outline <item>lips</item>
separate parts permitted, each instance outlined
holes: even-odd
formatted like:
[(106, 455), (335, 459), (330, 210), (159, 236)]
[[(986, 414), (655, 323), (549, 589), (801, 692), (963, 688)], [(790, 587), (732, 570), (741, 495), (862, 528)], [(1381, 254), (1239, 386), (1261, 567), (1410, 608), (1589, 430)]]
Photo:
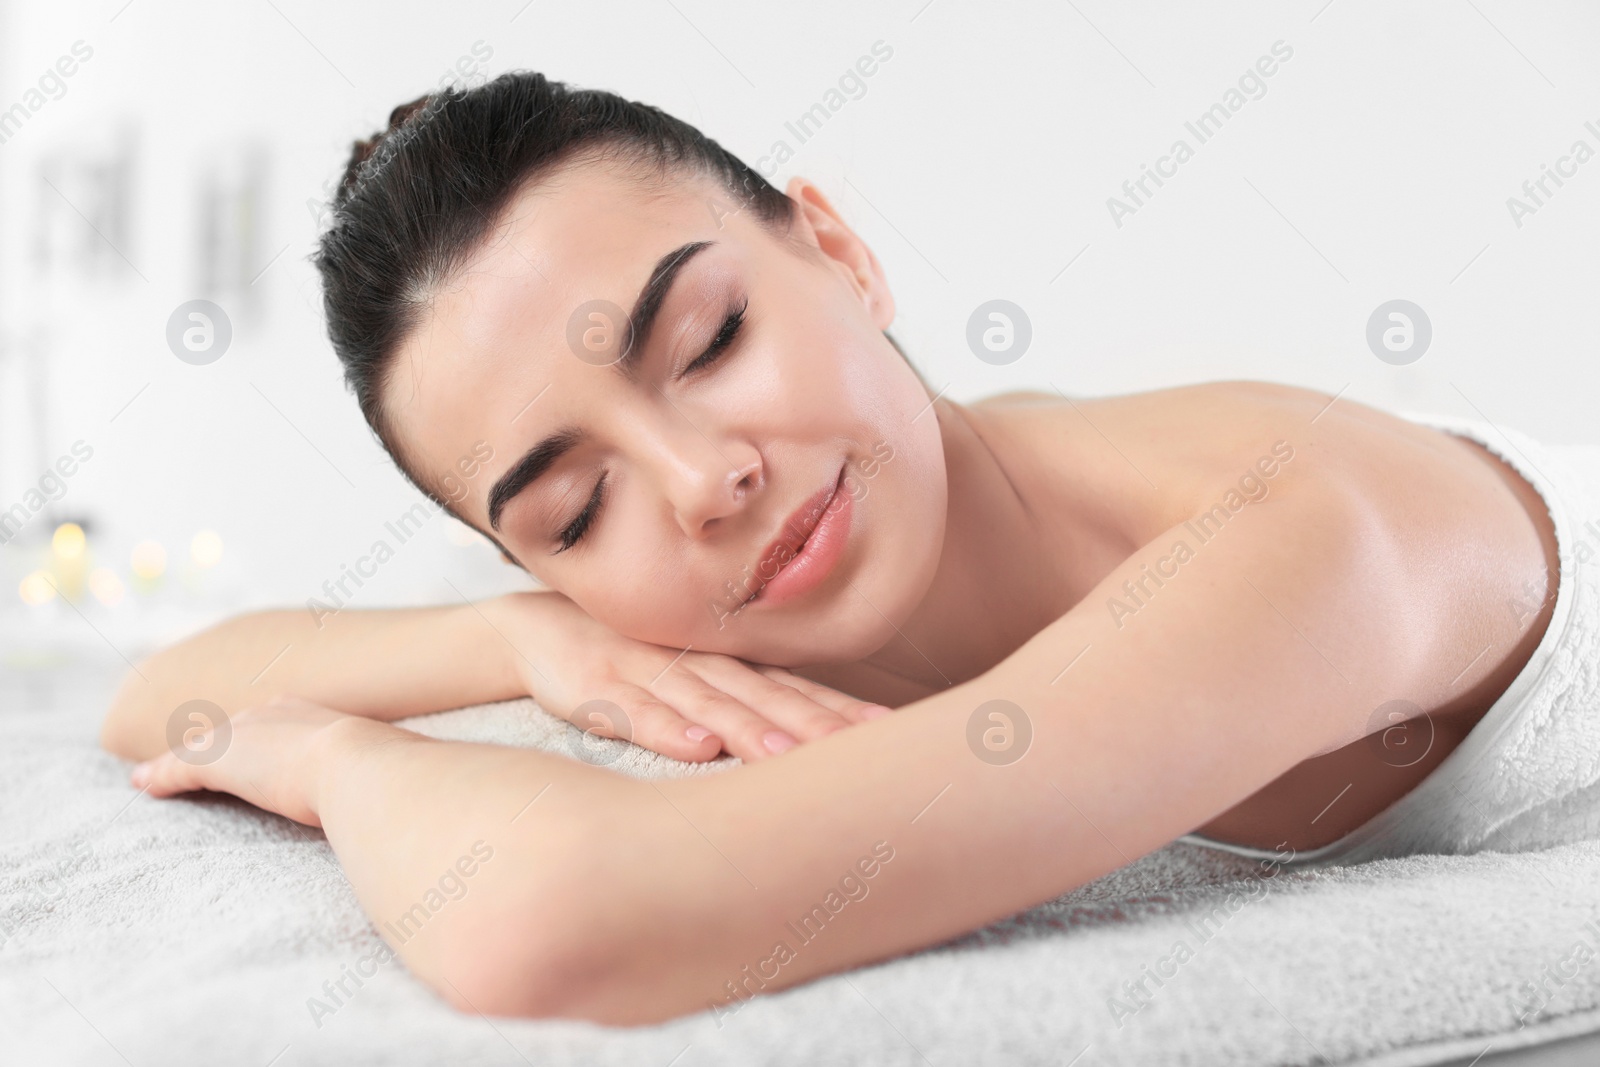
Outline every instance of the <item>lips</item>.
[(845, 469), (842, 465), (834, 482), (811, 496), (786, 520), (779, 535), (771, 541), (760, 557), (753, 571), (762, 584), (748, 599), (753, 599), (780, 570), (796, 557), (819, 523), (841, 486)]

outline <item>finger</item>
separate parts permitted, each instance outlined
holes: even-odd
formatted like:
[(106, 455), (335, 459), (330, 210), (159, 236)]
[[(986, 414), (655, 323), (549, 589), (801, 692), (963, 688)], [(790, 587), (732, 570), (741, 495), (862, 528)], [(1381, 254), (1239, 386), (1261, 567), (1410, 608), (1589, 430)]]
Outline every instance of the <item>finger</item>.
[(683, 716), (709, 729), (722, 738), (725, 750), (747, 762), (753, 762), (780, 754), (803, 740), (751, 707), (741, 700), (690, 671), (671, 673), (660, 683), (668, 687), (662, 694)]
[(814, 740), (859, 721), (819, 702), (806, 693), (753, 668), (745, 661), (729, 657), (717, 656), (696, 663), (692, 668), (713, 685), (734, 697), (780, 728), (802, 741)]
[(166, 797), (203, 788), (200, 778), (200, 768), (179, 759), (170, 751), (135, 766), (130, 773), (130, 780), (133, 785), (156, 797)]
[[(672, 758), (692, 762), (703, 762), (716, 758), (723, 750), (722, 739), (709, 729), (685, 718), (675, 709), (644, 688), (632, 687), (612, 694), (612, 714), (593, 711), (585, 713), (581, 704), (568, 721), (596, 737), (621, 738)], [(621, 711), (621, 721), (616, 720), (615, 711)]]
[(776, 666), (761, 664), (751, 664), (754, 669), (772, 679), (802, 692), (818, 703), (830, 708), (853, 722), (867, 721), (891, 713), (894, 709), (882, 704), (863, 700)]
[(709, 728), (685, 718), (676, 711), (660, 701), (652, 700), (635, 706), (635, 714), (638, 724), (634, 742), (667, 756), (689, 762), (705, 762), (716, 758), (722, 754), (724, 747), (723, 739)]
[(762, 666), (729, 656), (711, 656), (694, 664), (694, 669), (706, 672), (707, 681), (735, 696), (767, 718), (804, 741), (810, 741), (887, 712), (869, 712), (875, 706), (776, 667), (760, 670)]

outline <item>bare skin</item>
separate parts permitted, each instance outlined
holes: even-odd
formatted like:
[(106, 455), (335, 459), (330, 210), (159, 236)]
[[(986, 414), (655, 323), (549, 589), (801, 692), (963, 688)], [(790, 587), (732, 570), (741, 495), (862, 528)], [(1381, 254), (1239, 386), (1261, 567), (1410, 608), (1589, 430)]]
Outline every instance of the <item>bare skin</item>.
[[(1290, 386), (1225, 382), (1089, 401), (1048, 394), (933, 404), (881, 336), (894, 308), (877, 261), (810, 184), (795, 179), (799, 237), (822, 256), (796, 260), (737, 218), (717, 224), (694, 196), (641, 202), (622, 185), (575, 183), (550, 191), (440, 297), (432, 329), (420, 331), (392, 397), (421, 465), (440, 471), (487, 434), (501, 435), (485, 487), (564, 417), (587, 423), (597, 442), (510, 505), (498, 536), (523, 565), (622, 635), (745, 657), (899, 710), (717, 775), (640, 783), (546, 752), (432, 741), (380, 721), (292, 700), (240, 714), (225, 756), (201, 767), (164, 755), (135, 777), (155, 795), (218, 788), (325, 830), (366, 910), (383, 929), (480, 838), (496, 849), (464, 897), (396, 947), (410, 969), (464, 1010), (642, 1024), (701, 1009), (723, 1017), (745, 997), (939, 942), (1082, 885), (1190, 831), (1261, 847), (1312, 848), (1351, 829), (1410, 788), (1468, 731), (1529, 657), (1548, 621), (1557, 566), (1549, 523), (1531, 487), (1482, 448), (1353, 402)], [(736, 278), (765, 327), (696, 386), (666, 375), (631, 385), (561, 350), (568, 309), (598, 292), (626, 307), (659, 252), (695, 238), (728, 241), (693, 300), (667, 315), (659, 367), (685, 365), (714, 331), (727, 278)], [(758, 552), (800, 500), (879, 438), (897, 450), (856, 504), (846, 556), (819, 587), (787, 604), (749, 605), (724, 627), (705, 610), (705, 591)], [(1437, 726), (1431, 760), (1399, 771), (1363, 747), (1377, 707), (1410, 699)], [(621, 490), (584, 550), (552, 555), (551, 536), (588, 497), (600, 464)], [(870, 893), (814, 912), (847, 875)], [(1540, 617), (1518, 619), (1505, 604), (1543, 589)], [(474, 523), (491, 529), (482, 490), (465, 504)], [(527, 405), (553, 384), (550, 408)], [(821, 933), (796, 936), (808, 914)]]
[[(1313, 849), (1345, 835), (1409, 791), (1449, 755), (1527, 663), (1553, 614), (1557, 548), (1551, 518), (1537, 492), (1516, 471), (1481, 445), (1354, 404), (1367, 426), (1347, 431), (1348, 440), (1319, 435), (1317, 447), (1340, 446), (1363, 451), (1369, 471), (1394, 470), (1393, 450), (1403, 441), (1442, 453), (1403, 466), (1409, 477), (1393, 481), (1383, 506), (1409, 510), (1436, 531), (1427, 552), (1440, 555), (1454, 539), (1504, 546), (1498, 575), (1469, 568), (1454, 592), (1483, 611), (1468, 616), (1479, 625), (1461, 627), (1454, 653), (1462, 669), (1477, 658), (1473, 686), (1462, 680), (1437, 702), (1417, 702), (1428, 720), (1413, 731), (1412, 744), (1427, 748), (1426, 755), (1382, 753), (1371, 736), (1310, 758), (1196, 831), (1214, 839), (1260, 848)], [(1011, 394), (975, 404), (984, 432), (1014, 482), (1039, 487), (1029, 498), (1068, 510), (1085, 507), (1087, 496), (1124, 500), (1150, 489), (1145, 477), (1171, 492), (1180, 509), (1217, 501), (1221, 489), (1248, 467), (1227, 453), (1284, 428), (1296, 407), (1320, 423), (1331, 396), (1266, 383), (1220, 383), (1205, 390), (1169, 390), (1099, 401), (1074, 401), (1053, 393)], [(1113, 441), (1136, 440), (1152, 422), (1193, 446), (1179, 463), (1167, 450), (1106, 467), (1106, 483), (1074, 501), (1050, 489), (1068, 455), (1079, 455), (1097, 429)], [(801, 674), (873, 700), (893, 703), (937, 691), (925, 682), (920, 690), (867, 665), (803, 669)], [(1546, 592), (1540, 609), (1520, 617), (1505, 604), (1528, 599), (1523, 580)], [(1498, 502), (1489, 516), (1461, 514), (1462, 495)], [(1094, 583), (1113, 564), (1084, 559), (1075, 580)], [(1152, 516), (1148, 525), (1128, 535), (1140, 544), (1154, 536), (1165, 517)], [(1214, 427), (1224, 411), (1231, 435), (1218, 435)], [(1062, 448), (1074, 425), (1083, 441)], [(1074, 604), (1083, 598), (1078, 587), (1063, 593)], [(1489, 550), (1483, 560), (1494, 570), (1495, 553)], [(1214, 397), (1219, 388), (1232, 394), (1224, 401)], [(905, 669), (915, 678), (917, 664), (911, 659)]]

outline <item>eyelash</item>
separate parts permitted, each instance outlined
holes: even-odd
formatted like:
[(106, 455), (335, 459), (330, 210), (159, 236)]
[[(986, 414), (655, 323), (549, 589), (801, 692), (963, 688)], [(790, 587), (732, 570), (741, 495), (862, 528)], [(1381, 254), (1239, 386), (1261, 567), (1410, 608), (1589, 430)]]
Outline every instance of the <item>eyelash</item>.
[[(738, 309), (729, 313), (718, 333), (704, 353), (686, 367), (680, 377), (703, 370), (719, 361), (736, 339), (745, 320), (748, 303), (747, 299)], [(577, 518), (559, 534), (561, 546), (554, 555), (566, 551), (579, 542), (597, 517), (604, 503), (606, 475), (602, 475), (595, 488), (587, 505)]]
[(687, 366), (682, 373), (686, 375), (709, 366), (717, 362), (736, 338), (743, 324), (748, 305), (748, 297), (738, 309), (730, 312), (717, 335), (703, 354)]
[(581, 540), (589, 526), (597, 515), (605, 496), (604, 487), (607, 476), (603, 475), (597, 483), (588, 504), (580, 515), (560, 533), (561, 547), (555, 554), (565, 551)]

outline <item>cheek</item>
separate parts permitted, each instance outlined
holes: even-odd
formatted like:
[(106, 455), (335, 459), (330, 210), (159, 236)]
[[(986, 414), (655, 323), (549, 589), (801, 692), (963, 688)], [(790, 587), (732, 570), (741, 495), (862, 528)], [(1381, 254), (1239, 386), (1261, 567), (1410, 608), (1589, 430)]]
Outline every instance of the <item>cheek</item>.
[(710, 610), (718, 591), (683, 565), (664, 558), (660, 533), (653, 533), (648, 543), (643, 534), (634, 531), (617, 539), (628, 548), (584, 561), (582, 579), (566, 594), (590, 616), (614, 632), (633, 639), (670, 647), (681, 647), (690, 642), (698, 643), (695, 635), (705, 619), (713, 618)]
[[(886, 498), (891, 490), (894, 494), (892, 514), (885, 518), (897, 525), (899, 535), (912, 541), (929, 544), (934, 552), (940, 551), (946, 515), (948, 487), (942, 440), (938, 432), (934, 413), (931, 409), (904, 430), (892, 459), (881, 466), (879, 475), (872, 482), (873, 491), (877, 493), (880, 482), (884, 487)], [(933, 424), (931, 437), (924, 427), (924, 423)]]
[(874, 415), (871, 439), (864, 442), (869, 460), (865, 469), (876, 472), (868, 476), (862, 468), (855, 471), (867, 491), (867, 513), (886, 541), (913, 555), (929, 551), (936, 557), (941, 551), (948, 503), (948, 489), (943, 437), (936, 408), (929, 406), (926, 392), (902, 364), (914, 388), (906, 392), (898, 382), (887, 386), (884, 410)]
[(814, 333), (803, 340), (807, 347), (785, 367), (778, 393), (765, 401), (765, 411), (757, 417), (770, 446), (781, 442), (806, 454), (805, 464), (819, 463), (828, 453), (852, 458), (845, 488), (853, 482), (864, 482), (871, 494), (892, 465), (884, 466), (879, 458), (891, 449), (898, 453), (920, 435), (921, 423), (934, 421), (930, 412), (915, 425), (909, 423), (917, 408), (910, 405), (891, 367), (886, 367), (883, 355), (872, 349), (872, 339)]
[(660, 644), (668, 643), (664, 638), (671, 634), (670, 620), (663, 618), (663, 609), (671, 600), (670, 594), (656, 581), (639, 581), (639, 576), (631, 573), (621, 573), (609, 568), (602, 568), (601, 580), (588, 582), (566, 594), (589, 616), (617, 634), (637, 640)]

